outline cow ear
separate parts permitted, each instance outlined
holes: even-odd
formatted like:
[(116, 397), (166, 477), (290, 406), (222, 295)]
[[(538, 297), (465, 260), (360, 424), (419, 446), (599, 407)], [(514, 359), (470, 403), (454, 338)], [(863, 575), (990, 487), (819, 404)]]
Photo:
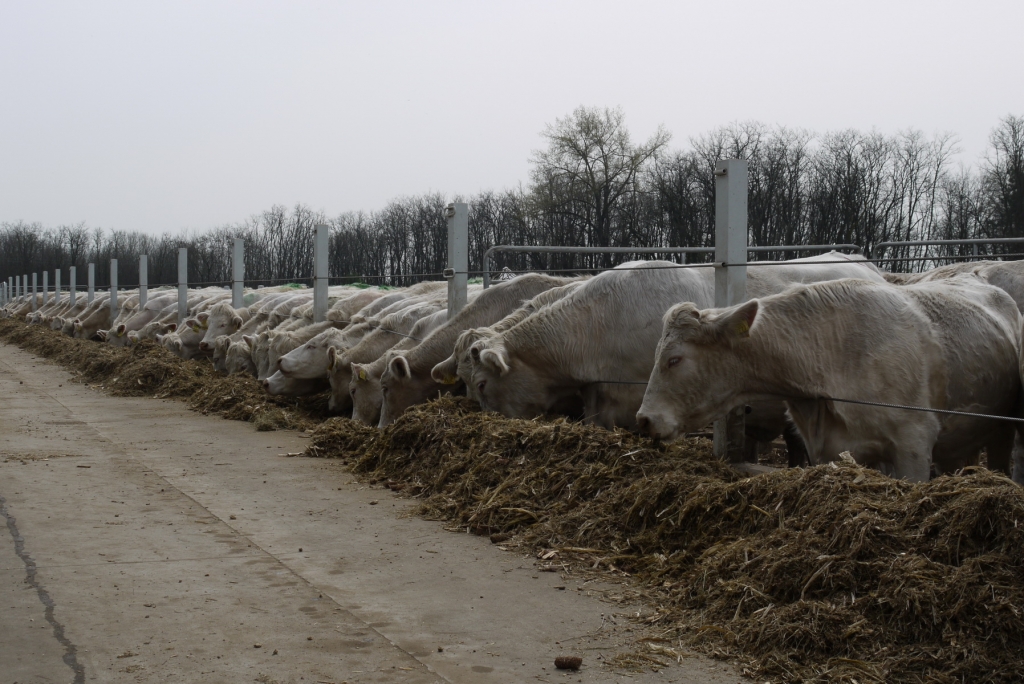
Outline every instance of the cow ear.
[(744, 338), (749, 337), (749, 332), (756, 318), (759, 308), (759, 302), (755, 299), (725, 311), (718, 319), (713, 322), (719, 336), (729, 339)]
[(176, 332), (177, 328), (177, 323), (170, 323), (167, 327), (167, 331), (170, 332)]
[(155, 340), (158, 344), (162, 344), (162, 343), (164, 339), (165, 335), (161, 334), (157, 334), (156, 336), (155, 334)]
[(243, 323), (242, 317), (235, 315), (232, 319), (232, 324), (235, 329), (237, 329), (241, 327)]
[(106, 341), (107, 337), (108, 331), (102, 330), (98, 330), (96, 333), (97, 337), (102, 341)]
[(334, 372), (338, 357), (336, 348), (332, 346), (329, 346), (327, 351), (328, 363), (328, 371)]
[(117, 336), (124, 336), (126, 332), (126, 325), (124, 324), (119, 324), (117, 327)]
[(395, 355), (390, 361), (388, 365), (391, 372), (395, 377), (402, 378), (411, 378), (411, 371), (407, 359), (401, 355)]
[(368, 377), (365, 367), (357, 363), (353, 362), (350, 365), (352, 377), (360, 381), (367, 381)]
[(199, 323), (203, 325), (207, 324), (209, 317), (209, 312), (202, 312), (197, 314), (196, 318)]
[(248, 335), (243, 335), (242, 340), (251, 348), (249, 349), (253, 348), (254, 344), (254, 340), (252, 336)]
[(456, 376), (457, 362), (454, 355), (435, 365), (431, 371), (431, 377), (437, 383), (449, 385), (454, 384), (458, 381), (458, 377)]
[(503, 376), (510, 371), (509, 358), (508, 360), (507, 351), (502, 348), (493, 349), (491, 348), (486, 348), (480, 351), (479, 360), (480, 364), (488, 364), (493, 366)]

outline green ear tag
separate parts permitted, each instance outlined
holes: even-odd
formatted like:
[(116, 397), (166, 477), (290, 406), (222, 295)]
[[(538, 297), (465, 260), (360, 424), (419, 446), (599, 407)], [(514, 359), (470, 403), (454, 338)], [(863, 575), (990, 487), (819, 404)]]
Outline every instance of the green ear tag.
[(459, 378), (457, 376), (449, 375), (445, 375), (442, 381), (442, 384), (449, 385), (456, 384)]

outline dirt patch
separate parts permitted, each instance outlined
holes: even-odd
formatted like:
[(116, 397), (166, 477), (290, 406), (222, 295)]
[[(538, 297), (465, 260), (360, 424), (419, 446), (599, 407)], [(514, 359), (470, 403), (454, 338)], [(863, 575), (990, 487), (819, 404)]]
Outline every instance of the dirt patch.
[(220, 414), (226, 418), (254, 422), (263, 430), (286, 429), (309, 429), (328, 415), (326, 393), (303, 398), (270, 397), (250, 375), (225, 376), (217, 372), (208, 360), (183, 360), (150, 341), (128, 348), (117, 348), (107, 344), (74, 339), (44, 327), (27, 325), (22, 321), (0, 319), (0, 339), (36, 353), (74, 371), (79, 381), (100, 386), (117, 396), (147, 396), (184, 400), (192, 408), (205, 414)]
[(1024, 491), (1006, 478), (979, 468), (916, 486), (849, 463), (786, 470), (747, 479), (712, 458), (710, 441), (698, 438), (665, 447), (621, 431), (611, 432), (571, 423), (511, 420), (477, 410), (466, 400), (442, 399), (409, 411), (383, 432), (342, 419), (330, 419), (315, 431), (309, 450), (312, 455), (344, 458), (385, 487), (422, 497), (422, 512), (481, 534), (515, 534), (509, 542), (531, 549), (544, 561), (634, 574), (659, 612), (646, 620), (663, 627), (662, 636), (716, 655), (742, 658), (749, 674), (789, 682), (951, 682), (974, 681), (1011, 682), (1024, 680)]

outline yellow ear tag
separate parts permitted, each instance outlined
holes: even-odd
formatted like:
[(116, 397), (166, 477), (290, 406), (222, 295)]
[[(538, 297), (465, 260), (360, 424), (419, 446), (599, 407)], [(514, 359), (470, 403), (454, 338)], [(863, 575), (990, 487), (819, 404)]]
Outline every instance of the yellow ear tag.
[(366, 371), (364, 369), (360, 369), (358, 376), (361, 381), (366, 381), (368, 376), (367, 375)]
[(456, 384), (459, 379), (457, 376), (449, 375), (445, 375), (442, 381), (442, 384), (449, 385)]
[(118, 337), (122, 337), (127, 333), (125, 332), (117, 332), (116, 335)]
[(748, 333), (750, 328), (746, 321), (741, 321), (736, 324), (736, 330), (737, 334), (743, 335)]

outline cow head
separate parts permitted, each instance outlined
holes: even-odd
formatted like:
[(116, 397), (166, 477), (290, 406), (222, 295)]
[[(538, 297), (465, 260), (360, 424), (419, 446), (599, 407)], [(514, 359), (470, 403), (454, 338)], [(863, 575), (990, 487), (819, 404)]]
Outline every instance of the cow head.
[(547, 413), (560, 401), (561, 395), (552, 391), (552, 383), (524, 358), (519, 357), (507, 348), (501, 335), (478, 340), (470, 346), (469, 351), (473, 369), (472, 381), (475, 393), (484, 409), (499, 412), (508, 417), (531, 418)]
[(637, 417), (638, 428), (652, 437), (669, 440), (676, 439), (687, 431), (702, 428), (742, 401), (736, 383), (738, 360), (737, 353), (747, 341), (758, 314), (759, 306), (757, 299), (730, 308), (700, 310), (691, 303), (682, 303), (671, 308), (663, 317), (663, 334), (657, 348), (655, 365)]
[(349, 392), (352, 405), (352, 419), (370, 425), (377, 425), (380, 421), (380, 416), (383, 399), (379, 371), (375, 372), (374, 367), (379, 368), (379, 364), (363, 364), (351, 363), (350, 368), (350, 375)]
[(427, 400), (438, 386), (427, 372), (417, 374), (405, 354), (393, 351), (388, 352), (384, 369), (381, 378), (382, 406), (378, 425), (383, 428), (390, 424), (410, 406)]
[(329, 409), (334, 413), (342, 414), (348, 412), (352, 407), (350, 394), (351, 366), (343, 357), (343, 351), (333, 346), (327, 346), (327, 357), (328, 377), (331, 388), (331, 395), (329, 401)]

